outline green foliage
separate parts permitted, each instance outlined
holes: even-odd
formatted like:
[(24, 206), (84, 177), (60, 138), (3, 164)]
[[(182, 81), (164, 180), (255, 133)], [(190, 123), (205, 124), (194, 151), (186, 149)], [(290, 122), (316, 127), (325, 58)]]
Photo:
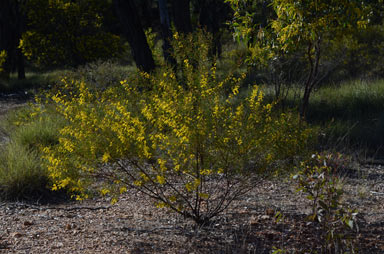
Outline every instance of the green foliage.
[[(240, 0), (226, 0), (226, 2), (230, 4), (234, 12), (233, 20), (229, 24), (234, 30), (234, 36), (238, 42), (243, 42), (249, 47), (249, 54), (246, 60), (249, 64), (266, 66), (271, 59), (280, 54), (281, 51), (278, 40), (276, 40), (276, 36), (270, 28), (270, 24), (267, 23), (275, 17), (273, 9), (266, 7), (271, 5), (270, 1), (265, 1), (265, 2), (254, 0), (238, 1)], [(266, 14), (265, 11), (260, 12), (260, 10), (268, 10)]]
[(359, 78), (368, 79), (383, 78), (384, 69), (381, 63), (384, 56), (382, 49), (384, 46), (384, 26), (382, 23), (381, 25), (369, 26), (365, 29), (360, 29), (355, 32), (343, 40), (333, 43), (336, 45), (335, 50), (343, 53), (339, 57), (341, 62), (336, 70), (330, 78), (337, 81), (343, 78), (346, 79), (355, 79)]
[[(235, 29), (235, 33), (238, 37), (243, 38), (248, 42), (250, 41), (249, 46), (252, 53), (250, 60), (254, 62), (268, 65), (271, 60), (291, 57), (297, 55), (301, 58), (305, 59), (306, 64), (305, 68), (306, 74), (302, 82), (304, 89), (302, 104), (300, 110), (301, 116), (305, 118), (308, 108), (310, 95), (315, 86), (321, 81), (320, 75), (321, 61), (325, 47), (331, 45), (328, 41), (341, 39), (354, 28), (359, 27), (365, 27), (368, 23), (368, 9), (366, 5), (360, 1), (335, 1), (275, 0), (271, 1), (275, 14), (273, 18), (265, 26), (253, 23), (253, 17), (258, 1), (254, 0), (241, 1), (235, 0), (228, 0), (235, 12), (232, 25)], [(248, 7), (247, 11), (242, 10)]]
[[(337, 36), (342, 37), (342, 34), (349, 28), (358, 26), (363, 27), (367, 25), (367, 15), (365, 12), (364, 5), (359, 1), (312, 1), (276, 0), (272, 3), (278, 17), (272, 23), (272, 27), (277, 35), (277, 39), (281, 44), (283, 50), (296, 49), (302, 43), (307, 47), (313, 47), (318, 40), (325, 40), (330, 37), (334, 38)], [(314, 48), (310, 48), (310, 50), (317, 50)]]
[(273, 249), (272, 254), (284, 254), (289, 252), (283, 249), (278, 248), (274, 246)]
[(28, 19), (28, 29), (22, 36), (20, 47), (27, 58), (32, 60), (37, 64), (43, 66), (76, 66), (100, 59), (106, 59), (117, 57), (123, 50), (122, 42), (118, 36), (106, 31), (104, 24), (108, 18), (112, 18), (111, 10), (108, 1), (98, 0), (85, 1), (85, 0), (72, 1), (64, 0), (49, 1), (43, 0), (27, 1), (25, 8)]
[(208, 45), (203, 41), (204, 35), (186, 36), (175, 34), (173, 43), (180, 76), (172, 68), (165, 66), (151, 74), (141, 72), (130, 81), (122, 81), (120, 86), (113, 86), (103, 90), (94, 89), (83, 82), (64, 80), (62, 89), (52, 96), (57, 112), (66, 118), (69, 124), (60, 130), (59, 144), (44, 150), (50, 176), (54, 183), (53, 189), (67, 188), (82, 194), (75, 196), (79, 199), (87, 197), (86, 188), (98, 178), (106, 180), (107, 187), (101, 189), (101, 194), (122, 193), (128, 188), (134, 188), (154, 199), (158, 207), (165, 207), (192, 219), (197, 223), (204, 224), (226, 208), (232, 200), (250, 188), (250, 179), (257, 173), (271, 175), (281, 168), (295, 156), (305, 152), (312, 132), (292, 114), (273, 114), (271, 104), (264, 104), (262, 94), (256, 86), (245, 100), (238, 100), (241, 78), (229, 77), (222, 81), (217, 79), (215, 63), (208, 57)]
[(356, 222), (357, 211), (349, 208), (345, 208), (341, 201), (344, 190), (339, 186), (340, 180), (336, 173), (339, 161), (342, 161), (339, 154), (336, 158), (331, 154), (322, 155), (314, 154), (310, 160), (302, 163), (300, 172), (293, 177), (298, 180), (298, 191), (304, 192), (306, 196), (312, 203), (312, 213), (307, 219), (318, 222), (322, 230), (322, 239), (324, 243), (322, 247), (321, 253), (354, 253), (354, 249), (352, 240), (353, 232), (358, 229)]

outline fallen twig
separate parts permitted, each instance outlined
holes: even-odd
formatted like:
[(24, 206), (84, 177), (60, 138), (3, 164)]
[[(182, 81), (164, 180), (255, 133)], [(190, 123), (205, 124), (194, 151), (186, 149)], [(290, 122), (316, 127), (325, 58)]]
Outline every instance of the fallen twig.
[(384, 193), (372, 191), (369, 192), (376, 195), (384, 195)]

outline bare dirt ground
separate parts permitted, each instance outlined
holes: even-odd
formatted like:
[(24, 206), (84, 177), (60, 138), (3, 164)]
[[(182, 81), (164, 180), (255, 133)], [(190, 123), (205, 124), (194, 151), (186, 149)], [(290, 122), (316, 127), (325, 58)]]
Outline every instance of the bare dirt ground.
[(1, 122), (1, 117), (11, 110), (15, 109), (22, 106), (25, 106), (28, 99), (25, 97), (21, 97), (21, 96), (16, 94), (14, 95), (7, 95), (9, 96), (1, 95), (0, 93), (0, 120)]
[[(321, 244), (319, 238), (319, 229), (313, 224), (308, 224), (304, 219), (309, 212), (309, 205), (304, 196), (295, 192), (294, 185), (288, 180), (266, 180), (255, 184), (255, 188), (246, 195), (235, 201), (228, 210), (209, 225), (198, 228), (191, 222), (178, 215), (154, 207), (150, 200), (133, 191), (126, 193), (115, 205), (111, 205), (108, 200), (98, 198), (81, 202), (66, 202), (44, 205), (16, 202), (0, 202), (0, 253), (196, 253), (272, 253), (273, 247), (285, 249), (290, 253), (314, 253)], [(346, 194), (345, 202), (357, 208), (361, 214), (360, 227), (355, 244), (360, 253), (384, 253), (384, 167), (380, 165), (360, 165), (348, 171), (344, 177)], [(274, 215), (280, 211), (284, 216), (283, 220), (277, 222)], [(8, 109), (20, 106), (20, 102), (14, 102)], [(0, 100), (0, 114), (4, 111)]]
[[(1, 253), (271, 253), (274, 247), (285, 249), (292, 253), (309, 253), (309, 250), (316, 250), (320, 244), (319, 239), (319, 231), (315, 225), (308, 225), (304, 218), (308, 212), (308, 203), (302, 195), (296, 193), (291, 183), (282, 181), (263, 181), (252, 191), (240, 199), (235, 201), (231, 207), (208, 226), (200, 228), (194, 227), (193, 223), (163, 209), (156, 209), (149, 200), (137, 193), (131, 192), (123, 196), (117, 204), (111, 206), (108, 200), (97, 199), (81, 202), (71, 202), (47, 205), (37, 205), (3, 202), (0, 207), (0, 233)], [(357, 207), (361, 214), (360, 231), (357, 235), (356, 245), (361, 253), (384, 253), (384, 173), (380, 167), (362, 167), (358, 177), (346, 178), (347, 202)], [(276, 222), (274, 215), (278, 210), (285, 216), (282, 221)]]

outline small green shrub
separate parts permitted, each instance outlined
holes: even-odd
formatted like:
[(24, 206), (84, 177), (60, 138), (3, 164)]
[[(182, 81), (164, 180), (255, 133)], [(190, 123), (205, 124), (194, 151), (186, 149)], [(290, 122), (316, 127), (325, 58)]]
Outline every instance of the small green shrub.
[(356, 222), (357, 210), (348, 208), (341, 202), (344, 191), (339, 185), (341, 184), (336, 172), (340, 165), (338, 162), (343, 162), (339, 156), (325, 155), (314, 154), (310, 160), (302, 163), (300, 172), (293, 177), (298, 180), (298, 191), (302, 191), (311, 202), (312, 210), (311, 214), (308, 216), (308, 220), (316, 222), (320, 225), (322, 231), (321, 236), (323, 244), (320, 253), (354, 253), (353, 238), (353, 232), (359, 229)]
[(115, 193), (119, 194), (130, 188), (134, 188), (154, 199), (157, 207), (165, 207), (195, 221), (202, 225), (224, 210), (237, 196), (242, 194), (252, 186), (251, 178), (260, 174), (271, 175), (297, 155), (305, 153), (312, 133), (298, 118), (290, 114), (276, 114), (272, 112), (273, 104), (263, 104), (263, 96), (256, 86), (244, 100), (238, 100), (241, 78), (229, 77), (223, 80), (217, 80), (216, 65), (208, 56), (209, 49), (203, 35), (190, 35), (186, 37), (176, 34), (173, 44), (178, 64), (177, 69), (165, 66), (151, 74), (140, 73), (130, 81), (121, 81), (121, 86), (113, 86), (104, 90), (96, 89), (83, 82), (63, 80), (63, 88), (51, 97), (58, 113), (65, 117), (68, 123), (60, 132), (59, 145), (44, 148), (50, 176), (54, 182), (53, 189), (67, 188), (81, 194), (75, 197), (79, 199), (87, 197), (87, 188), (98, 178), (104, 179), (107, 186), (101, 189), (102, 194)]

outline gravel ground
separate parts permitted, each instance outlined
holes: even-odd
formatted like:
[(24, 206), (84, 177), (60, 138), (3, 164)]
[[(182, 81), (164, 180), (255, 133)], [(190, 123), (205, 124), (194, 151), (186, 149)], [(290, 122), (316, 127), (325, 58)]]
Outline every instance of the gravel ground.
[[(118, 203), (111, 206), (108, 200), (96, 199), (80, 202), (70, 202), (46, 205), (37, 205), (22, 203), (0, 203), (0, 233), (1, 253), (271, 253), (273, 247), (283, 248), (298, 253), (307, 253), (307, 249), (316, 249), (319, 244), (318, 231), (315, 225), (308, 225), (304, 219), (309, 210), (308, 204), (302, 195), (296, 193), (291, 184), (283, 181), (262, 181), (254, 190), (235, 202), (226, 212), (206, 227), (198, 228), (191, 222), (166, 210), (154, 208), (150, 200), (135, 192), (131, 192), (121, 197)], [(359, 173), (359, 177), (345, 178), (345, 188), (347, 192), (347, 202), (358, 207), (361, 214), (360, 233), (356, 235), (356, 246), (360, 249), (360, 253), (384, 253), (384, 173), (380, 167), (363, 167)], [(284, 219), (278, 223), (274, 218), (277, 210), (284, 215)]]

